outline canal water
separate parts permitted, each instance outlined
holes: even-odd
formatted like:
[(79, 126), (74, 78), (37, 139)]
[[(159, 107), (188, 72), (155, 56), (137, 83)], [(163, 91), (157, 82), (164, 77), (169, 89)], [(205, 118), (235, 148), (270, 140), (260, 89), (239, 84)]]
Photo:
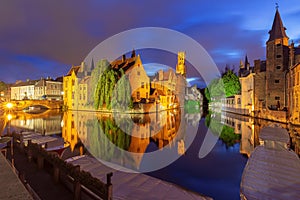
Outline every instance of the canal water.
[(127, 169), (146, 173), (151, 176), (159, 178), (196, 192), (218, 199), (240, 199), (239, 190), (242, 173), (249, 155), (259, 143), (257, 134), (261, 128), (270, 122), (255, 120), (251, 118), (225, 113), (210, 113), (204, 118), (201, 112), (178, 110), (171, 110), (163, 112), (150, 114), (133, 114), (82, 112), (62, 112), (51, 110), (39, 114), (17, 113), (10, 113), (9, 121), (7, 115), (1, 118), (2, 135), (14, 131), (18, 132), (26, 130), (38, 132), (44, 135), (63, 138), (70, 146), (71, 151), (77, 151), (83, 154), (89, 154), (112, 167), (121, 166), (123, 170)]

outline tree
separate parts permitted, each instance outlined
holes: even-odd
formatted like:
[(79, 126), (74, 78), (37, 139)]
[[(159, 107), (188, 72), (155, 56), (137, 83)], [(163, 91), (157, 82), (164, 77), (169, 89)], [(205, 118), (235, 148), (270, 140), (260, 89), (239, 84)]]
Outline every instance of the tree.
[(233, 72), (233, 69), (229, 69), (229, 68), (227, 65), (223, 74), (222, 72), (222, 77), (220, 78), (213, 79), (210, 83), (205, 90), (205, 96), (210, 102), (220, 98), (232, 96), (240, 93), (241, 87), (238, 76)]
[(230, 69), (223, 75), (222, 79), (224, 84), (224, 85), (226, 97), (232, 96), (240, 93), (241, 88), (241, 84), (240, 84), (238, 76)]
[(0, 82), (0, 93), (2, 91), (6, 91), (7, 89), (7, 84), (5, 82), (1, 81)]
[[(91, 85), (92, 89), (91, 91), (93, 96), (94, 97), (90, 99), (94, 99), (94, 105), (99, 104), (99, 102), (95, 102), (95, 101), (99, 101), (98, 97), (99, 95), (99, 91), (100, 90), (96, 91), (98, 86), (99, 79), (100, 79), (104, 71), (108, 68), (109, 68), (109, 62), (105, 59), (103, 59), (99, 61), (96, 66), (93, 70), (91, 74)], [(88, 102), (91, 103), (93, 102)]]

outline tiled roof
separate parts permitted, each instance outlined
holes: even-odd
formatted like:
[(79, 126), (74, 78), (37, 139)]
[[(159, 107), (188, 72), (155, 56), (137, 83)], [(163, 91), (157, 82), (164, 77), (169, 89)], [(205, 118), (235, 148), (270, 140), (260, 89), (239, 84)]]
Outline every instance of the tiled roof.
[(72, 66), (72, 67), (69, 71), (66, 76), (70, 76), (72, 74), (73, 70), (77, 76), (77, 74), (81, 66), (80, 65), (78, 66)]

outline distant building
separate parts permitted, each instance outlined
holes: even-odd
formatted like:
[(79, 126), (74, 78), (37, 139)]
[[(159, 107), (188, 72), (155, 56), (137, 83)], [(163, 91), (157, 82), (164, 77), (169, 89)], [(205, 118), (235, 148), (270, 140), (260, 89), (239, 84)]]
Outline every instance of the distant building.
[(67, 75), (63, 77), (63, 97), (64, 105), (69, 109), (74, 110), (72, 109), (77, 110), (79, 105), (79, 95), (78, 90), (80, 78), (84, 76), (85, 71), (85, 63), (83, 62), (78, 66), (72, 66)]
[(87, 76), (81, 79), (79, 83), (79, 96), (78, 103), (79, 109), (82, 109), (89, 105), (88, 104), (90, 101), (91, 103), (92, 95), (92, 91), (90, 86), (91, 76)]
[(15, 84), (11, 85), (11, 100), (22, 100), (31, 99), (35, 99), (35, 95), (34, 91), (35, 85), (37, 81), (35, 80), (29, 80), (28, 78), (28, 80), (24, 82), (22, 81), (17, 81)]
[(63, 93), (62, 84), (63, 84), (62, 81), (60, 81), (54, 80), (49, 77), (46, 79), (42, 78), (42, 79), (37, 81), (34, 88), (34, 93), (35, 99), (40, 99), (57, 100), (62, 100), (62, 91)]

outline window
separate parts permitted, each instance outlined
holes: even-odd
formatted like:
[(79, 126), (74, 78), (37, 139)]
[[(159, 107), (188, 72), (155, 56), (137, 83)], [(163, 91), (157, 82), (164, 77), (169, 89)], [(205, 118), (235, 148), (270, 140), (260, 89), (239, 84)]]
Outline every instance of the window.
[(241, 104), (241, 99), (239, 97), (237, 100), (237, 104)]
[(146, 92), (146, 99), (148, 99), (148, 92)]
[(144, 82), (141, 82), (141, 88), (144, 88)]
[(275, 96), (275, 100), (280, 100), (280, 97), (279, 96)]
[(276, 69), (281, 69), (281, 66), (276, 66)]
[(140, 98), (140, 93), (141, 92), (137, 91), (137, 97), (138, 101)]
[(281, 58), (283, 56), (280, 55), (276, 55), (276, 58)]
[(140, 76), (140, 71), (137, 71), (137, 75)]
[(76, 85), (75, 84), (75, 80), (72, 80), (72, 86)]
[(279, 43), (275, 46), (279, 46), (277, 47), (281, 46), (281, 43)]
[(279, 80), (275, 80), (275, 83), (279, 83)]

